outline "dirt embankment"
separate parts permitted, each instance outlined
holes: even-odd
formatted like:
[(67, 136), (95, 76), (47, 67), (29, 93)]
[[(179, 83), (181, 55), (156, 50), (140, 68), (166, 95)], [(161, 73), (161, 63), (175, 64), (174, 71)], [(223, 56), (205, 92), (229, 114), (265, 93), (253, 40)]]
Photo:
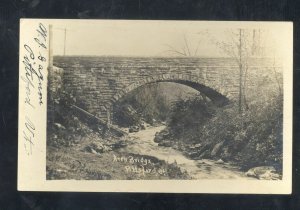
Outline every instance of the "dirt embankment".
[(189, 175), (181, 170), (176, 164), (170, 164), (151, 156), (121, 152), (120, 153), (119, 149), (127, 146), (127, 137), (114, 137), (108, 133), (104, 136), (96, 131), (92, 129), (73, 115), (68, 115), (69, 120), (64, 122), (53, 123), (48, 126), (47, 151), (47, 179), (53, 180), (58, 179), (93, 180), (106, 180), (115, 179), (119, 180), (142, 179), (190, 179)]

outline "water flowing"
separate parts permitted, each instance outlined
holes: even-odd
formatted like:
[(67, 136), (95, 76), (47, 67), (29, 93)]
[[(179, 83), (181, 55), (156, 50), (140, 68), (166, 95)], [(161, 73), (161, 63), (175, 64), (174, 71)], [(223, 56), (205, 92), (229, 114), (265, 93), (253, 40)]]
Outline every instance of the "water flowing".
[(154, 142), (155, 133), (163, 130), (166, 126), (159, 126), (157, 127), (148, 127), (144, 130), (129, 134), (129, 143), (127, 147), (122, 149), (123, 152), (127, 152), (145, 155), (153, 156), (161, 160), (163, 160), (169, 163), (173, 163), (176, 162), (179, 167), (183, 170), (187, 171), (193, 179), (253, 179), (248, 177), (237, 167), (225, 162), (219, 163), (216, 161), (207, 159), (195, 160), (189, 159), (183, 155), (180, 151), (176, 150), (171, 147), (163, 147)]

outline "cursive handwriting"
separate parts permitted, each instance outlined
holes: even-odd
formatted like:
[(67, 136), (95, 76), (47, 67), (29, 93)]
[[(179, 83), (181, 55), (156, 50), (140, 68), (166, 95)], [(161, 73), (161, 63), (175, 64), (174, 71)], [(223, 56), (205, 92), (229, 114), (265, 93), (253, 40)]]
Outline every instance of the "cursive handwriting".
[(31, 108), (35, 109), (36, 108), (32, 105), (30, 96), (31, 94), (31, 88), (34, 88), (34, 86), (31, 80), (27, 79), (29, 78), (27, 77), (24, 78), (22, 75), (21, 78), (21, 79), (25, 82), (26, 86), (25, 90), (26, 88), (25, 104), (28, 104)]
[[(38, 43), (38, 46), (43, 48), (46, 49), (47, 49), (46, 44), (45, 46), (47, 35), (47, 30), (43, 24), (41, 23), (40, 22), (39, 27), (36, 31), (38, 32), (38, 37), (37, 37), (33, 39), (37, 42), (35, 43)], [(42, 40), (39, 39), (42, 38)]]
[[(41, 107), (44, 103), (43, 91), (44, 83), (44, 75), (47, 68), (47, 58), (47, 42), (48, 32), (46, 27), (41, 23), (39, 23), (36, 30), (36, 34), (33, 35), (32, 40), (33, 42), (24, 43), (23, 47), (24, 49), (24, 54), (22, 58), (22, 62), (24, 66), (24, 74), (21, 74), (21, 79), (25, 84), (25, 95), (24, 100), (26, 105), (31, 109), (35, 110), (39, 104)], [(30, 118), (30, 116), (25, 116), (25, 126), (23, 132), (23, 136), (25, 141), (24, 144), (25, 149), (28, 155), (32, 154), (36, 129), (34, 124)], [(35, 99), (33, 98), (38, 97)]]
[(32, 121), (26, 116), (25, 117), (25, 130), (23, 130), (23, 135), (25, 140), (24, 144), (25, 150), (28, 156), (32, 154), (32, 148), (34, 144), (33, 140), (35, 136), (35, 127)]

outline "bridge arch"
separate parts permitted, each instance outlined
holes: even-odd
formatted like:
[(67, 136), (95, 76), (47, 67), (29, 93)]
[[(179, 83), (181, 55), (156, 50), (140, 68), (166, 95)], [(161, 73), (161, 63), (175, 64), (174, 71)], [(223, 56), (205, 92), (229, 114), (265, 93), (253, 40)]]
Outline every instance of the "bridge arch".
[(111, 115), (112, 107), (117, 101), (125, 96), (130, 92), (138, 88), (147, 84), (155, 83), (160, 82), (171, 82), (188, 86), (198, 91), (203, 94), (211, 100), (215, 105), (220, 106), (226, 105), (230, 102), (229, 98), (222, 88), (218, 86), (213, 86), (215, 87), (205, 85), (205, 80), (200, 77), (193, 76), (185, 74), (161, 74), (163, 75), (150, 76), (132, 83), (124, 88), (117, 92), (105, 106), (107, 111), (107, 121), (109, 125), (111, 122)]

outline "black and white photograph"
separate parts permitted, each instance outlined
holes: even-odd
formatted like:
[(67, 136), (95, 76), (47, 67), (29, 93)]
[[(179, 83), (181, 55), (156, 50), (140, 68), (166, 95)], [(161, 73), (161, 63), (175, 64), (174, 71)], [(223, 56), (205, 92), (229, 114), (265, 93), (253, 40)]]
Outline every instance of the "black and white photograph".
[[(42, 75), (41, 71), (35, 72), (39, 82), (46, 81), (40, 88), (46, 95), (38, 92), (39, 106), (45, 105), (45, 145), (35, 153), (45, 150), (41, 159), (45, 162), (40, 170), (47, 183), (70, 183), (69, 189), (73, 189), (71, 183), (91, 180), (106, 184), (119, 180), (150, 184), (155, 180), (166, 180), (170, 186), (189, 181), (191, 187), (195, 181), (214, 183), (214, 181), (230, 181), (228, 186), (236, 184), (233, 191), (241, 187), (243, 192), (256, 193), (256, 188), (248, 189), (237, 183), (243, 183), (259, 185), (264, 183), (275, 186), (286, 181), (291, 182), (291, 144), (292, 24), (287, 23), (178, 21), (116, 21), (110, 20), (86, 21), (54, 20), (37, 24), (37, 37), (44, 38), (39, 40), (34, 39), (38, 49), (47, 48), (47, 74)], [(22, 136), (26, 141), (24, 146), (28, 155), (34, 152), (35, 143), (29, 136), (35, 133), (24, 130)], [(20, 77), (20, 82), (27, 84), (25, 105), (36, 108), (29, 100), (31, 81)], [(35, 54), (29, 47), (23, 46), (30, 60), (35, 55), (42, 63), (41, 52)], [(190, 191), (226, 192), (226, 189), (218, 189), (217, 183), (212, 189), (196, 189)], [(25, 116), (25, 128), (35, 130), (34, 121)], [(156, 182), (157, 186), (164, 188), (163, 182)], [(272, 188), (263, 189), (272, 193)], [(284, 185), (290, 190), (290, 184)], [(282, 190), (278, 186), (275, 191)], [(156, 190), (149, 187), (150, 191)]]

